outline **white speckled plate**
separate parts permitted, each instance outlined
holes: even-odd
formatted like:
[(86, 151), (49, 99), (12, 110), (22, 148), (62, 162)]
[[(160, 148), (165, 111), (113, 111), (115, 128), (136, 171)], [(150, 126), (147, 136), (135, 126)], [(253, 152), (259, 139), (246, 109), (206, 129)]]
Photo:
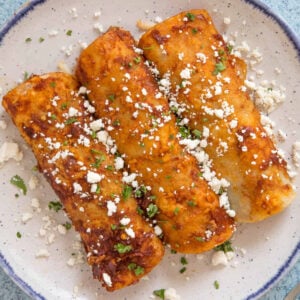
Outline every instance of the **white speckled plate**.
[[(30, 190), (26, 196), (14, 197), (18, 191), (8, 182), (13, 175), (18, 174), (27, 182), (34, 173), (35, 160), (2, 108), (0, 108), (1, 119), (7, 120), (8, 126), (6, 130), (0, 130), (0, 143), (7, 141), (17, 141), (26, 156), (20, 164), (10, 160), (0, 170), (0, 263), (14, 280), (29, 294), (37, 299), (128, 299), (132, 300), (149, 299), (154, 289), (174, 287), (182, 299), (251, 299), (258, 298), (283, 275), (300, 256), (300, 208), (299, 195), (288, 209), (279, 215), (260, 223), (238, 226), (233, 243), (236, 248), (236, 256), (227, 267), (211, 267), (210, 262), (211, 253), (198, 257), (191, 255), (187, 256), (188, 263), (186, 273), (180, 274), (180, 255), (167, 254), (162, 264), (155, 269), (146, 280), (142, 280), (139, 284), (111, 294), (106, 293), (97, 281), (92, 280), (89, 266), (83, 263), (70, 267), (66, 263), (76, 250), (72, 246), (75, 240), (75, 233), (71, 230), (64, 236), (58, 233), (56, 229), (57, 225), (66, 222), (66, 217), (61, 213), (50, 212), (46, 209), (49, 201), (57, 199), (55, 195), (40, 175), (38, 189)], [(211, 13), (220, 32), (228, 34), (238, 31), (237, 40), (238, 44), (245, 39), (253, 50), (257, 46), (265, 59), (257, 68), (265, 71), (258, 80), (274, 80), (287, 88), (285, 103), (271, 115), (278, 127), (287, 133), (287, 140), (279, 146), (285, 150), (289, 162), (293, 142), (300, 140), (300, 127), (298, 113), (300, 109), (300, 103), (295, 96), (300, 93), (299, 74), (299, 42), (291, 31), (277, 18), (262, 6), (251, 1), (237, 0), (233, 1), (203, 0), (154, 1), (140, 0), (97, 0), (81, 1), (42, 0), (34, 1), (23, 9), (0, 33), (0, 86), (4, 94), (24, 77), (24, 72), (38, 74), (56, 70), (59, 63), (63, 62), (72, 69), (83, 42), (90, 43), (100, 32), (93, 28), (96, 23), (101, 24), (105, 31), (111, 24), (125, 27), (138, 37), (139, 33), (136, 27), (137, 19), (152, 20), (157, 16), (164, 18), (190, 8), (206, 8)], [(40, 200), (41, 212), (33, 211), (30, 200), (35, 197)], [(47, 258), (35, 258), (35, 254), (41, 249), (47, 249), (51, 255)], [(34, 217), (25, 224), (20, 221), (24, 212), (32, 213)], [(47, 240), (52, 232), (55, 236), (55, 241), (47, 246)], [(40, 236), (39, 230), (46, 225), (46, 237)], [(223, 22), (224, 17), (231, 17), (231, 24), (226, 26)], [(216, 289), (213, 283), (217, 280), (221, 288)], [(275, 66), (283, 71), (279, 74), (274, 71)], [(57, 35), (49, 36), (50, 31), (57, 31)], [(294, 182), (299, 189), (299, 176)], [(102, 16), (95, 17), (94, 13), (100, 11)], [(16, 232), (22, 233), (22, 238), (17, 238)], [(69, 30), (73, 30), (71, 36), (65, 34)], [(66, 49), (70, 52), (70, 56), (66, 55)], [(47, 214), (51, 221), (45, 219)], [(247, 249), (245, 253), (240, 249)], [(51, 223), (47, 228), (47, 222)]]

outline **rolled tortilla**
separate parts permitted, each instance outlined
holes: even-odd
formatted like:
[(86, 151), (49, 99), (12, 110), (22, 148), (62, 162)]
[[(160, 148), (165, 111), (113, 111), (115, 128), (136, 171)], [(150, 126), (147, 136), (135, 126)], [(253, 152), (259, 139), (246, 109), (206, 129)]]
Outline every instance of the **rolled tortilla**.
[(216, 173), (230, 182), (228, 193), (231, 206), (236, 212), (236, 220), (240, 222), (252, 222), (259, 221), (280, 212), (290, 204), (294, 196), (291, 180), (287, 172), (286, 163), (279, 154), (272, 140), (266, 133), (260, 121), (260, 115), (243, 87), (246, 71), (245, 63), (230, 54), (230, 49), (214, 26), (212, 20), (207, 11), (203, 10), (192, 10), (183, 12), (156, 25), (146, 32), (139, 41), (139, 46), (144, 52), (144, 56), (156, 66), (159, 75), (161, 89), (165, 91), (169, 98), (172, 107), (181, 117), (185, 119), (191, 129), (206, 134), (202, 137), (205, 150), (208, 154)]
[(80, 233), (87, 255), (87, 261), (91, 265), (94, 277), (101, 281), (103, 286), (110, 292), (127, 286), (136, 282), (155, 267), (161, 261), (164, 251), (163, 246), (151, 227), (138, 213), (136, 201), (130, 194), (124, 199), (122, 172), (113, 170), (115, 163), (114, 156), (106, 151), (106, 147), (95, 138), (91, 129), (94, 120), (92, 114), (93, 108), (81, 94), (78, 83), (72, 76), (61, 73), (50, 73), (40, 76), (34, 76), (9, 92), (3, 99), (3, 106), (9, 114), (25, 140), (31, 147), (37, 160), (39, 169), (47, 179), (61, 201), (76, 230)]
[(118, 150), (123, 156), (132, 173), (148, 188), (155, 197), (155, 202), (158, 209), (157, 217), (159, 226), (162, 228), (165, 240), (176, 251), (187, 253), (199, 253), (213, 248), (229, 239), (234, 229), (232, 218), (228, 216), (225, 208), (220, 206), (218, 197), (211, 189), (201, 175), (200, 170), (194, 157), (187, 153), (179, 143), (177, 130), (174, 118), (170, 112), (167, 100), (158, 90), (158, 86), (153, 77), (144, 64), (144, 60), (135, 47), (135, 41), (128, 31), (118, 28), (110, 28), (104, 35), (98, 38), (82, 52), (78, 60), (77, 75), (79, 80), (89, 91), (88, 96), (96, 110), (96, 114), (104, 124), (103, 135), (108, 131), (116, 143)]

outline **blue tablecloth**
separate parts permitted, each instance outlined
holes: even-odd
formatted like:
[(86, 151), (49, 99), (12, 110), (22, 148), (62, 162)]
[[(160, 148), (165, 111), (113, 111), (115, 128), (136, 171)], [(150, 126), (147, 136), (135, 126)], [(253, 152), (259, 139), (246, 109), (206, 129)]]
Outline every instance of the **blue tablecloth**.
[[(276, 13), (285, 19), (298, 36), (300, 36), (300, 0), (260, 0), (273, 9)], [(286, 295), (296, 284), (300, 282), (300, 259), (289, 273), (274, 287), (264, 296), (263, 296), (261, 300), (282, 300)], [(7, 276), (0, 267), (0, 300), (29, 300), (30, 298)], [(12, 17), (15, 10), (21, 5), (27, 1), (25, 0), (0, 0), (0, 28), (4, 25), (6, 21)]]

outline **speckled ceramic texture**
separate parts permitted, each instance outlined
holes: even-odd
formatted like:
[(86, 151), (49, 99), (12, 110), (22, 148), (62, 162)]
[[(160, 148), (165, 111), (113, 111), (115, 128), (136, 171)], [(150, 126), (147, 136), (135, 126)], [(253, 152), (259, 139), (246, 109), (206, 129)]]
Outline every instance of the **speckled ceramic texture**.
[[(242, 267), (213, 270), (205, 262), (200, 262), (193, 257), (188, 257), (190, 281), (178, 274), (179, 265), (171, 267), (172, 260), (178, 262), (180, 256), (167, 256), (162, 265), (150, 275), (150, 279), (119, 293), (107, 295), (97, 284), (90, 279), (90, 270), (85, 264), (72, 268), (66, 267), (65, 262), (69, 254), (74, 233), (70, 233), (66, 239), (61, 239), (50, 249), (54, 253), (49, 260), (36, 262), (34, 257), (35, 247), (39, 246), (34, 235), (37, 231), (35, 227), (40, 225), (37, 217), (25, 228), (20, 227), (18, 220), (11, 225), (6, 224), (9, 218), (3, 216), (9, 214), (12, 220), (20, 218), (20, 211), (29, 210), (30, 197), (19, 199), (17, 204), (13, 204), (19, 213), (0, 205), (0, 261), (6, 272), (32, 297), (38, 299), (72, 299), (74, 284), (79, 287), (78, 299), (96, 299), (95, 292), (99, 293), (97, 299), (148, 299), (154, 289), (165, 287), (175, 287), (181, 295), (181, 299), (256, 299), (283, 299), (287, 293), (300, 279), (300, 261), (297, 262), (299, 243), (299, 220), (300, 210), (298, 196), (292, 207), (279, 216), (257, 225), (239, 227), (235, 244), (247, 247), (248, 253), (240, 261)], [(297, 121), (296, 111), (300, 107), (296, 105), (295, 90), (299, 95), (299, 83), (295, 78), (300, 70), (295, 37), (300, 31), (300, 8), (299, 1), (289, 1), (263, 0), (275, 10), (270, 11), (260, 2), (259, 9), (246, 1), (232, 1), (229, 9), (218, 1), (180, 1), (177, 8), (166, 5), (167, 1), (159, 5), (148, 1), (127, 1), (127, 8), (121, 2), (118, 9), (106, 11), (106, 19), (93, 20), (92, 13), (104, 7), (114, 6), (117, 0), (110, 1), (103, 5), (104, 1), (91, 1), (93, 9), (83, 8), (82, 1), (72, 1), (71, 5), (61, 1), (51, 0), (51, 5), (40, 5), (31, 13), (20, 19), (20, 24), (11, 28), (13, 22), (3, 29), (8, 33), (4, 36), (0, 50), (0, 67), (4, 65), (4, 69), (0, 69), (0, 85), (5, 91), (16, 83), (17, 79), (22, 77), (22, 71), (39, 73), (55, 70), (58, 61), (63, 60), (72, 67), (78, 48), (71, 57), (65, 57), (60, 48), (69, 43), (68, 36), (60, 37), (44, 44), (42, 50), (38, 44), (28, 46), (21, 42), (29, 35), (37, 40), (41, 35), (46, 36), (49, 29), (72, 29), (81, 39), (89, 41), (97, 35), (92, 29), (92, 25), (97, 22), (103, 23), (106, 28), (110, 24), (121, 25), (133, 30), (137, 34), (134, 24), (137, 17), (145, 17), (144, 10), (149, 9), (151, 14), (165, 17), (178, 11), (179, 6), (185, 8), (200, 6), (210, 9), (214, 7), (219, 8), (232, 17), (232, 31), (238, 24), (238, 16), (247, 19), (252, 31), (248, 35), (251, 43), (255, 46), (255, 32), (265, 38), (258, 36), (257, 44), (265, 53), (271, 53), (264, 66), (266, 77), (277, 64), (284, 66), (279, 58), (288, 58), (290, 67), (281, 77), (285, 86), (291, 90), (287, 92), (289, 102), (274, 114), (274, 119), (287, 130), (292, 126), (285, 121), (287, 111)], [(5, 170), (1, 170), (1, 201), (14, 201), (13, 196), (15, 191), (8, 185), (8, 178), (12, 173), (17, 172), (28, 176), (28, 169), (35, 163), (32, 155), (27, 150), (25, 163), (20, 166), (13, 163), (8, 165)], [(30, 299), (14, 284), (9, 277), (0, 270), (0, 299)], [(6, 1), (0, 0), (0, 25), (9, 19), (16, 8), (25, 1), (15, 0)], [(5, 134), (0, 133), (0, 142), (13, 138), (22, 144), (17, 132), (10, 124)], [(82, 15), (82, 22), (73, 19), (67, 11), (74, 6), (90, 13)], [(293, 34), (281, 19), (274, 20), (274, 11), (286, 19), (294, 30)], [(10, 58), (9, 63), (3, 60), (1, 53), (1, 47), (5, 47)], [(21, 242), (15, 239), (17, 228), (22, 228), (24, 235)], [(283, 147), (287, 151), (295, 137), (291, 137)], [(220, 281), (220, 290), (215, 290), (213, 286), (214, 279)], [(45, 198), (53, 197), (48, 187)], [(42, 190), (36, 190), (38, 196), (44, 195)], [(65, 220), (63, 214), (55, 218)], [(134, 10), (136, 2), (139, 11)], [(270, 28), (273, 34), (266, 34)], [(4, 246), (7, 242), (12, 248)], [(147, 3), (142, 9), (142, 3)], [(275, 53), (281, 50), (281, 55)], [(281, 235), (281, 230), (286, 236)]]

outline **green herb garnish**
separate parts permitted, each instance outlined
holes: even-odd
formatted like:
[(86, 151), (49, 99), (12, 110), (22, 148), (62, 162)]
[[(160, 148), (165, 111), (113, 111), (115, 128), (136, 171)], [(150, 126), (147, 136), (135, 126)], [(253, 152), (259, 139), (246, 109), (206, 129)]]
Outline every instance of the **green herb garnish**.
[(52, 201), (50, 201), (48, 205), (48, 208), (51, 210), (55, 210), (53, 211), (57, 212), (63, 208), (61, 207), (63, 207), (61, 203), (57, 201), (58, 202)]
[(68, 30), (66, 33), (66, 35), (71, 36), (72, 34), (72, 30)]
[(204, 238), (202, 237), (195, 237), (195, 239), (199, 242), (204, 242)]
[(144, 268), (140, 266), (139, 266), (135, 263), (130, 263), (128, 264), (128, 268), (130, 271), (134, 271), (135, 275), (138, 276), (143, 274), (144, 272)]
[(128, 245), (125, 245), (121, 243), (117, 243), (119, 244), (114, 245), (114, 249), (117, 251), (119, 252), (117, 253), (123, 254), (128, 252), (132, 250), (132, 246)]
[(20, 232), (17, 232), (16, 235), (18, 239), (19, 237), (19, 240), (22, 236)]
[(122, 196), (124, 200), (128, 199), (131, 195), (132, 191), (132, 187), (127, 185), (126, 184), (123, 188), (122, 192)]
[(218, 74), (226, 69), (225, 65), (221, 62), (217, 62), (219, 63), (216, 63), (215, 68), (213, 72), (213, 75), (217, 75)]
[(196, 16), (193, 14), (189, 12), (186, 14), (187, 19), (190, 21), (194, 21)]
[(220, 286), (218, 281), (216, 280), (215, 279), (214, 284), (215, 289), (219, 289)]
[(174, 215), (178, 215), (180, 209), (178, 208), (180, 207), (176, 207), (174, 210)]
[(191, 200), (187, 202), (188, 206), (193, 207), (197, 206), (195, 205), (197, 204), (193, 201)]
[(151, 203), (147, 208), (147, 214), (149, 218), (153, 218), (157, 213), (158, 212), (158, 208), (155, 204)]
[(27, 192), (27, 188), (25, 184), (23, 179), (18, 175), (16, 175), (11, 178), (10, 183), (14, 185), (22, 191), (25, 196)]
[(32, 38), (29, 37), (25, 39), (25, 42), (28, 43), (32, 41)]
[(26, 81), (29, 77), (29, 75), (27, 71), (24, 72), (23, 81)]
[(153, 295), (157, 296), (158, 297), (163, 300), (165, 300), (165, 289), (158, 289), (160, 290), (155, 290), (153, 291)]
[(219, 245), (214, 248), (215, 251), (222, 251), (226, 253), (229, 252), (233, 252), (234, 250), (232, 246), (231, 241), (227, 241), (223, 243), (224, 244)]
[(67, 229), (65, 230), (70, 230), (72, 226), (73, 225), (69, 222), (67, 222), (64, 224), (62, 225)]
[(188, 263), (187, 259), (185, 257), (181, 257), (180, 261), (182, 265), (187, 265)]
[(140, 198), (144, 197), (147, 191), (145, 186), (140, 186), (135, 192), (135, 196), (136, 198)]
[(135, 63), (138, 64), (141, 62), (141, 57), (137, 56), (139, 57), (135, 57), (134, 60)]
[(188, 268), (184, 267), (179, 270), (179, 271), (181, 274), (185, 272), (187, 269)]
[(66, 125), (69, 125), (74, 123), (78, 121), (77, 118), (73, 117), (69, 117), (71, 118), (68, 118), (65, 122)]
[(196, 129), (192, 131), (193, 135), (197, 138), (201, 138), (202, 136), (202, 135), (201, 131), (200, 131)]

